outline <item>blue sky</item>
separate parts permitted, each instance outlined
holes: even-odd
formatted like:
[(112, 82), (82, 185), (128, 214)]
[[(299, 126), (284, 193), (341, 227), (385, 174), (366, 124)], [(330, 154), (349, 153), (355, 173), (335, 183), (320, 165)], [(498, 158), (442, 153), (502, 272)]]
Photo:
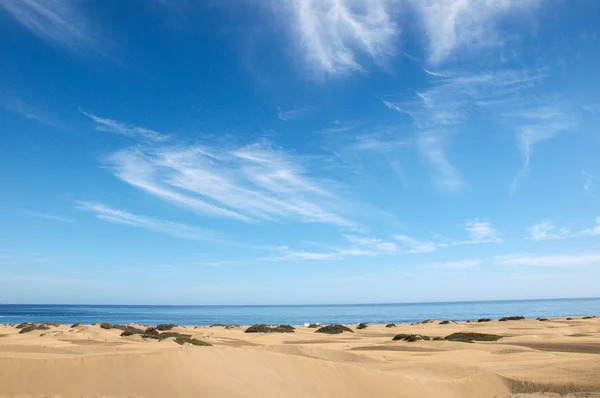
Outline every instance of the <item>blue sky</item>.
[(368, 0), (212, 1), (156, 0), (150, 1), (4, 0), (0, 10), (0, 303), (235, 304), (370, 303), (600, 296), (600, 133), (598, 1), (547, 0)]

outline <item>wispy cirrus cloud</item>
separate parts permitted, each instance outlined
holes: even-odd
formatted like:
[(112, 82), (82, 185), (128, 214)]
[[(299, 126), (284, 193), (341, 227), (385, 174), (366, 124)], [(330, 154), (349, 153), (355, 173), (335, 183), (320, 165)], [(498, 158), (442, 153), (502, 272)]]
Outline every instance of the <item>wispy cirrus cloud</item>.
[(402, 243), (407, 253), (427, 253), (434, 252), (437, 247), (436, 243), (424, 241), (420, 241), (405, 235), (394, 235), (394, 239), (395, 239)]
[[(364, 70), (363, 57), (375, 62), (381, 62), (396, 51), (394, 41), (399, 31), (390, 10), (388, 0), (293, 0), (287, 9), (286, 22), (290, 27), (290, 35), (294, 45), (300, 49), (309, 69), (320, 75), (341, 75)], [(288, 22), (291, 17), (292, 23)]]
[(180, 238), (203, 242), (224, 242), (220, 234), (214, 231), (200, 228), (184, 224), (135, 214), (122, 210), (112, 208), (100, 203), (88, 202), (83, 201), (78, 203), (76, 208), (79, 210), (93, 213), (99, 219), (110, 223), (130, 226), (149, 230)]
[(394, 235), (395, 240), (402, 242), (407, 253), (426, 253), (433, 252), (440, 248), (465, 245), (493, 243), (502, 243), (499, 233), (493, 227), (490, 222), (482, 221), (477, 219), (468, 222), (463, 226), (468, 235), (468, 239), (457, 240), (451, 241), (445, 240), (441, 242), (425, 241), (421, 241), (405, 235)]
[(439, 187), (449, 190), (459, 190), (464, 184), (461, 173), (453, 164), (447, 150), (450, 138), (468, 127), (473, 115), (495, 117), (498, 110), (506, 107), (527, 88), (540, 79), (540, 75), (513, 70), (488, 71), (484, 72), (430, 71), (425, 69), (424, 72), (428, 79), (428, 86), (406, 97), (391, 96), (382, 99), (383, 104), (391, 110), (410, 116), (418, 132), (416, 147), (424, 158), (431, 164), (433, 172), (432, 178)]
[(595, 195), (593, 191), (592, 192), (592, 188), (597, 178), (597, 176), (586, 172), (587, 171), (581, 170), (581, 173), (584, 179), (583, 187), (584, 191), (590, 195), (590, 196), (595, 197)]
[(537, 8), (541, 1), (537, 0), (522, 1), (518, 0), (469, 0), (413, 0), (409, 3), (416, 8), (422, 22), (422, 28), (428, 41), (429, 53), (428, 57), (431, 64), (438, 64), (445, 61), (458, 52), (474, 52), (484, 48), (498, 46), (506, 43), (506, 36), (499, 32), (499, 24), (503, 19), (510, 18), (514, 21), (516, 16), (521, 15)]
[(278, 118), (283, 121), (291, 121), (299, 119), (306, 116), (314, 110), (316, 106), (310, 106), (306, 107), (293, 109), (284, 109), (281, 107), (277, 107), (278, 114)]
[(528, 239), (535, 241), (538, 241), (552, 239), (560, 239), (564, 237), (564, 234), (559, 232), (555, 226), (555, 225), (549, 222), (542, 222), (544, 223), (535, 224), (528, 228), (529, 235)]
[(565, 105), (554, 99), (550, 99), (543, 101), (536, 101), (529, 105), (524, 104), (509, 112), (505, 112), (504, 117), (517, 129), (517, 144), (524, 157), (523, 166), (512, 181), (511, 188), (512, 192), (514, 193), (520, 181), (528, 170), (534, 146), (542, 142), (546, 141), (563, 132), (570, 130), (574, 127), (575, 123), (572, 116), (564, 109)]
[(600, 265), (600, 253), (577, 253), (579, 254), (555, 255), (534, 255), (530, 254), (514, 255), (500, 256), (496, 258), (496, 263), (500, 265), (513, 266), (549, 267), (571, 267), (591, 265)]
[(435, 269), (467, 269), (476, 267), (481, 265), (481, 261), (475, 260), (462, 260), (460, 261), (454, 261), (434, 263), (427, 265), (426, 268)]
[(22, 214), (27, 215), (33, 217), (56, 221), (64, 223), (70, 223), (74, 222), (74, 219), (68, 217), (45, 213), (32, 211), (23, 211)]
[(83, 2), (74, 0), (3, 0), (0, 5), (27, 29), (42, 39), (51, 43), (74, 50), (88, 49), (101, 53), (106, 51), (106, 43), (99, 33), (101, 31), (86, 14), (82, 8)]
[(323, 181), (309, 176), (303, 159), (266, 144), (255, 144), (234, 148), (199, 146), (179, 147), (158, 147), (151, 149), (123, 150), (112, 154), (106, 160), (109, 169), (120, 179), (135, 187), (166, 201), (204, 215), (232, 219), (245, 222), (272, 222), (284, 219), (349, 227), (356, 224), (340, 214), (344, 203)]
[(546, 75), (542, 70), (533, 71), (502, 69), (501, 70), (480, 72), (434, 71), (424, 70), (429, 79), (428, 87), (404, 98), (393, 96), (382, 99), (383, 104), (388, 108), (411, 117), (418, 132), (417, 147), (425, 159), (429, 161), (434, 171), (433, 177), (438, 186), (452, 190), (458, 189), (464, 184), (460, 172), (453, 164), (447, 152), (448, 141), (451, 136), (469, 128), (474, 120), (490, 122), (515, 133), (518, 147), (524, 158), (523, 166), (512, 181), (511, 188), (513, 193), (529, 168), (532, 153), (535, 146), (573, 128), (576, 123), (576, 115), (569, 111), (570, 107), (568, 103), (556, 97), (538, 97), (533, 89), (545, 79)]
[(138, 126), (128, 124), (114, 120), (100, 117), (91, 113), (80, 110), (80, 112), (95, 122), (95, 128), (99, 131), (116, 133), (136, 139), (141, 139), (156, 142), (162, 142), (169, 141), (171, 137), (153, 130)]

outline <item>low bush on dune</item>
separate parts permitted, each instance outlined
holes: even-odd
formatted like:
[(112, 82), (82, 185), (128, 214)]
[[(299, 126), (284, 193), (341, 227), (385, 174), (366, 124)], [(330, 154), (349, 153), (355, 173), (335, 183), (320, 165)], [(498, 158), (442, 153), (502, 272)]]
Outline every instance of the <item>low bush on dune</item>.
[(42, 324), (49, 327), (51, 326), (54, 327), (60, 327), (58, 326), (62, 325), (56, 322), (46, 322)]
[(37, 326), (32, 324), (31, 325), (27, 325), (20, 328), (20, 334), (29, 333), (29, 332), (37, 330)]
[(264, 324), (258, 324), (251, 326), (245, 330), (245, 333), (292, 333), (296, 330), (293, 326), (289, 325), (271, 326)]
[(362, 329), (366, 329), (368, 326), (368, 324), (363, 322), (364, 323), (360, 323), (357, 325), (357, 329), (361, 330)]
[(240, 327), (240, 325), (234, 324), (230, 325), (225, 326), (225, 329), (231, 329)]
[(422, 324), (428, 324), (433, 323), (436, 321), (429, 319), (425, 320), (421, 321), (423, 322), (419, 322)]
[(442, 341), (445, 339), (441, 337), (433, 337), (432, 340), (435, 341)]
[(398, 326), (394, 323), (390, 323), (386, 325), (386, 328), (390, 328)]
[(71, 328), (76, 328), (84, 325), (80, 322), (76, 322), (78, 323), (73, 323), (75, 324), (71, 325)]
[(311, 323), (313, 324), (309, 324), (308, 328), (319, 328), (319, 325), (315, 323)]
[(445, 337), (445, 340), (451, 341), (464, 342), (487, 341), (487, 342), (492, 341), (496, 341), (502, 338), (503, 336), (496, 335), (490, 334), (476, 333), (472, 333), (458, 332)]
[(212, 328), (215, 327), (225, 327), (225, 325), (221, 323), (216, 323), (209, 326)]
[(538, 321), (548, 321), (548, 319), (546, 318), (537, 318)]
[(112, 324), (105, 322), (103, 322), (99, 324), (100, 328), (105, 329), (110, 329), (114, 326)]
[(172, 329), (178, 326), (179, 325), (173, 324), (160, 324), (156, 326), (156, 329), (160, 331), (167, 331)]
[(456, 324), (456, 322), (451, 320), (445, 320), (438, 323), (441, 325)]
[(581, 319), (592, 319), (596, 317), (593, 316), (585, 316)]
[(29, 326), (34, 325), (35, 325), (34, 323), (30, 322), (23, 322), (16, 326), (17, 329), (22, 329)]
[(477, 320), (477, 322), (482, 323), (486, 322), (490, 322), (493, 320), (489, 318), (481, 318)]
[(566, 320), (572, 320), (575, 318), (569, 317), (567, 317)]
[(507, 317), (503, 317), (498, 320), (500, 321), (511, 321), (522, 320), (527, 319), (523, 316), (509, 316)]
[(395, 336), (394, 335), (393, 341), (403, 341), (407, 342), (426, 341), (430, 341), (432, 337), (415, 334), (399, 334)]
[(212, 344), (187, 336), (179, 336), (174, 339), (175, 342), (180, 345), (189, 344), (196, 346), (212, 346)]
[(320, 328), (315, 331), (315, 333), (334, 334), (340, 334), (344, 332), (347, 332), (354, 333), (354, 331), (348, 327), (338, 324), (331, 324), (333, 325), (328, 325)]
[[(49, 330), (51, 326), (47, 326), (43, 324), (39, 325), (34, 323), (30, 323), (27, 325), (25, 325), (20, 328), (20, 334), (28, 333), (37, 330)], [(17, 325), (20, 326), (22, 325)]]

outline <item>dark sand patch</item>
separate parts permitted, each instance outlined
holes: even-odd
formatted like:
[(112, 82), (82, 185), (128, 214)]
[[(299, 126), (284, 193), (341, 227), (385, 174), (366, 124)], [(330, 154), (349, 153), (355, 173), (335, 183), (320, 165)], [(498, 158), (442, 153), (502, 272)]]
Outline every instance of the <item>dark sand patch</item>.
[(530, 348), (541, 351), (558, 352), (570, 352), (575, 353), (596, 354), (600, 354), (600, 343), (555, 343), (535, 342), (530, 343), (515, 343), (512, 345)]
[(410, 346), (403, 346), (395, 345), (393, 346), (370, 346), (356, 347), (349, 349), (352, 351), (395, 351), (416, 352), (439, 352), (444, 350), (437, 349), (424, 347)]

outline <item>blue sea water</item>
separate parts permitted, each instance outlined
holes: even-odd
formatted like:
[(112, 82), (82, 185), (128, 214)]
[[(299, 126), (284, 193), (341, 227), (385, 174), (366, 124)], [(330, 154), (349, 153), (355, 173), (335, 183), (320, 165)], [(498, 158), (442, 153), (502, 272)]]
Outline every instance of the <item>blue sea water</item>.
[(90, 324), (96, 322), (150, 324), (171, 323), (183, 325), (209, 325), (215, 323), (249, 325), (259, 323), (300, 325), (306, 322), (335, 323), (351, 324), (361, 322), (375, 323), (398, 322), (417, 322), (425, 319), (454, 320), (459, 321), (482, 318), (498, 318), (505, 316), (521, 315), (527, 317), (550, 317), (596, 315), (600, 315), (600, 298), (592, 299), (568, 299), (429, 303), (340, 305), (253, 306), (177, 306), (121, 305), (0, 305), (0, 323), (40, 322), (53, 321), (61, 323), (72, 323), (79, 322)]

